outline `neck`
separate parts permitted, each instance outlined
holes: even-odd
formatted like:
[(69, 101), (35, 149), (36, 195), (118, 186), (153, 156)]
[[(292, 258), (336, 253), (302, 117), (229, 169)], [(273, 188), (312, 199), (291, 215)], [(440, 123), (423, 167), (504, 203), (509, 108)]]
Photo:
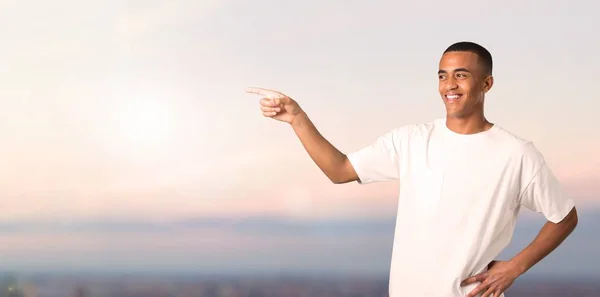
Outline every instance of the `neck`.
[(446, 116), (446, 124), (448, 128), (452, 131), (456, 133), (463, 134), (474, 134), (486, 131), (490, 129), (494, 125), (488, 121), (483, 114), (475, 114), (465, 117), (456, 117)]

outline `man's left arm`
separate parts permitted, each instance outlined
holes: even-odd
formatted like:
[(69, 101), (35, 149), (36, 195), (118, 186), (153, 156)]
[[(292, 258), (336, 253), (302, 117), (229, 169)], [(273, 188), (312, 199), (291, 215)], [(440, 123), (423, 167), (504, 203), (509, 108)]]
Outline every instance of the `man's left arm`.
[(573, 207), (566, 217), (562, 221), (555, 223), (550, 221), (546, 222), (534, 240), (518, 254), (510, 260), (508, 261), (513, 270), (517, 272), (518, 275), (522, 275), (557, 248), (572, 232), (575, 228), (578, 222), (577, 208)]
[(548, 255), (562, 243), (571, 233), (575, 229), (578, 220), (576, 208), (573, 207), (567, 216), (561, 221), (557, 223), (549, 221), (544, 225), (534, 240), (513, 258), (507, 261), (495, 261), (491, 263), (487, 271), (464, 280), (463, 285), (464, 286), (477, 282), (481, 283), (466, 297), (473, 297), (481, 295), (481, 297), (498, 297), (513, 284), (515, 280)]
[(533, 241), (511, 259), (507, 261), (495, 261), (491, 263), (488, 270), (463, 281), (464, 286), (477, 282), (481, 283), (466, 297), (473, 297), (481, 295), (481, 297), (499, 297), (504, 291), (510, 287), (517, 278), (526, 272), (558, 247), (574, 230), (578, 221), (578, 217), (574, 201), (566, 195), (560, 183), (539, 153), (533, 148), (534, 155), (538, 156), (539, 165), (530, 167), (536, 169), (532, 177), (523, 181), (524, 188), (519, 199), (519, 204), (531, 210), (542, 214), (548, 220)]

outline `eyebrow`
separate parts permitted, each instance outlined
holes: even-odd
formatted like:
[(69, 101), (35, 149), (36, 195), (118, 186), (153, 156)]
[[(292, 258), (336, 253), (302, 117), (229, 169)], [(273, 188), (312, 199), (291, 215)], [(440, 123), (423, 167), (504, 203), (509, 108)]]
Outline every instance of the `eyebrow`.
[[(455, 71), (453, 72), (466, 72), (470, 73), (470, 71), (468, 69), (464, 68), (458, 68), (453, 70)], [(447, 73), (447, 71), (443, 70), (439, 70), (438, 73), (439, 74)]]

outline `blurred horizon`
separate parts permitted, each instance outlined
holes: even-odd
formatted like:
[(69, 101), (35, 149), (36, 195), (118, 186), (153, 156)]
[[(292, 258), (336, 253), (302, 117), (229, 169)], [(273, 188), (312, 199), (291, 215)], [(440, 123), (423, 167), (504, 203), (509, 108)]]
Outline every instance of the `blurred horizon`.
[[(286, 275), (311, 276), (328, 275), (333, 277), (356, 276), (382, 278), (387, 277), (395, 217), (391, 216), (377, 219), (340, 219), (320, 220), (257, 216), (239, 219), (231, 218), (208, 217), (161, 222), (128, 220), (73, 222), (69, 223), (25, 222), (9, 224), (0, 224), (0, 230), (12, 245), (31, 243), (42, 235), (56, 240), (62, 247), (49, 248), (45, 246), (31, 244), (28, 250), (35, 255), (12, 252), (4, 253), (3, 271), (22, 273), (84, 273), (150, 275), (176, 275), (267, 276)], [(600, 269), (595, 263), (600, 242), (595, 235), (597, 227), (600, 223), (600, 210), (587, 211), (580, 211), (580, 222), (578, 228), (560, 247), (525, 274), (523, 278), (599, 279)], [(514, 255), (534, 238), (544, 222), (543, 217), (527, 211), (520, 216), (513, 241), (497, 259), (505, 260)], [(297, 251), (293, 258), (284, 252), (278, 252), (268, 246), (289, 250), (298, 247), (313, 247)], [(247, 245), (236, 250), (222, 249), (224, 239), (230, 239), (224, 243), (229, 245), (241, 242)], [(77, 254), (71, 249), (64, 249), (69, 244), (75, 244), (82, 253)], [(119, 261), (121, 265), (105, 265), (112, 261)], [(29, 238), (21, 237), (22, 232), (34, 236)], [(148, 261), (148, 256), (158, 257)]]

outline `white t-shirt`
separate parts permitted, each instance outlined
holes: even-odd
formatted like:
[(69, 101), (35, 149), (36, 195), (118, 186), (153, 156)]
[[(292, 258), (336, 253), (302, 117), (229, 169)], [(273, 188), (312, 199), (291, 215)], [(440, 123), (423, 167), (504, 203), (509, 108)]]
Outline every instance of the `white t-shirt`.
[(479, 284), (460, 287), (462, 280), (486, 270), (488, 265), (509, 243), (512, 237), (518, 213), (522, 206), (542, 214), (551, 222), (560, 222), (574, 206), (574, 201), (566, 196), (541, 154), (531, 142), (522, 139), (496, 125), (484, 132), (467, 135), (455, 133), (447, 128), (445, 119), (439, 119), (428, 123), (411, 125), (392, 130), (380, 137), (370, 145), (347, 155), (357, 173), (361, 184), (399, 179), (400, 188), (390, 276), (389, 292), (391, 297), (417, 296), (422, 297), (464, 297)]

